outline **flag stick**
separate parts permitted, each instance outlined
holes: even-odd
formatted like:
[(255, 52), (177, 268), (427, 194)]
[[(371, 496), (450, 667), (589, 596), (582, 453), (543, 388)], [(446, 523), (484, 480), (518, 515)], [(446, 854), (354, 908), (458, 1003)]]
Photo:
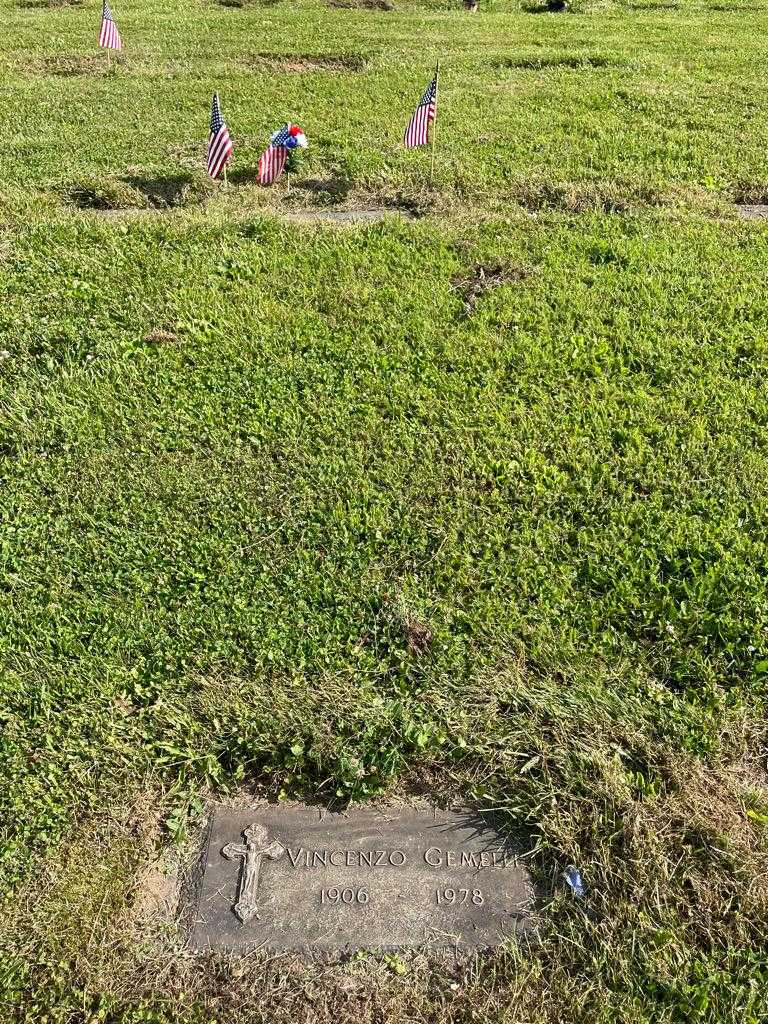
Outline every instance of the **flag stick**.
[(433, 181), (435, 164), (435, 147), (437, 124), (438, 95), (440, 63), (438, 59), (435, 75), (435, 118), (432, 124), (432, 135), (430, 180), (431, 185)]
[(107, 46), (106, 50), (107, 64), (107, 70), (109, 71), (111, 68), (111, 57), (110, 50)]
[(227, 167), (225, 163), (223, 170), (223, 184), (225, 191), (228, 187)]

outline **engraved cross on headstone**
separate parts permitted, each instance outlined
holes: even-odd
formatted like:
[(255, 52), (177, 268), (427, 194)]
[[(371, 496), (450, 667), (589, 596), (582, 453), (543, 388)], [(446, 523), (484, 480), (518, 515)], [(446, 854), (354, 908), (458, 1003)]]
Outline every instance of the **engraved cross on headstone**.
[(244, 924), (254, 918), (259, 919), (258, 902), (259, 879), (262, 861), (265, 857), (274, 860), (280, 859), (285, 854), (285, 848), (277, 841), (270, 842), (268, 830), (260, 824), (254, 823), (243, 831), (245, 843), (229, 843), (222, 848), (222, 854), (228, 859), (242, 858), (242, 864), (238, 886), (237, 901), (233, 907), (234, 912)]

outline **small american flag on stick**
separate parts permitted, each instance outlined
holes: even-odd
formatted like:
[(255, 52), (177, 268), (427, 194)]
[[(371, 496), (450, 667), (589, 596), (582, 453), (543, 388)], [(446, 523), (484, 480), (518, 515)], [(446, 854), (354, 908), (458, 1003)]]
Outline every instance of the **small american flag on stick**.
[(290, 137), (290, 125), (287, 125), (275, 134), (266, 150), (261, 154), (258, 165), (259, 181), (261, 185), (269, 185), (278, 179), (284, 171), (288, 156), (287, 142)]
[(122, 51), (122, 41), (112, 13), (107, 0), (103, 0), (103, 6), (101, 26), (99, 40), (99, 46), (108, 50)]
[(207, 151), (207, 171), (211, 178), (216, 179), (223, 170), (226, 175), (226, 165), (233, 155), (234, 149), (228, 130), (221, 113), (218, 93), (214, 93), (212, 104), (210, 130)]
[(438, 64), (432, 80), (422, 96), (405, 130), (403, 141), (406, 148), (412, 148), (429, 143), (429, 127), (436, 119), (436, 111), (439, 68)]

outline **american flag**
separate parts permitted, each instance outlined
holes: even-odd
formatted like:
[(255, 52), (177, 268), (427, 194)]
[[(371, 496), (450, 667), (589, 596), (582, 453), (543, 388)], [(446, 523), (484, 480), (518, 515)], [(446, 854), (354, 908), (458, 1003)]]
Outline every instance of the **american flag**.
[(272, 140), (268, 148), (261, 154), (258, 165), (259, 179), (260, 184), (265, 185), (271, 184), (280, 177), (284, 170), (288, 155), (288, 150), (285, 144), (290, 137), (290, 125), (286, 125)]
[(207, 150), (207, 171), (211, 178), (216, 179), (233, 155), (234, 149), (227, 127), (222, 117), (221, 113), (218, 93), (214, 93), (211, 114), (210, 132)]
[(283, 172), (287, 161), (288, 151), (285, 146), (271, 144), (261, 155), (258, 163), (259, 180), (260, 184), (265, 185), (272, 184)]
[(438, 83), (438, 71), (436, 70), (433, 78), (423, 95), (405, 130), (403, 142), (406, 148), (410, 148), (429, 143), (429, 126), (435, 121)]
[(107, 0), (103, 0), (103, 4), (102, 19), (99, 40), (99, 46), (103, 48), (120, 51), (122, 50), (122, 43), (120, 35), (112, 13)]

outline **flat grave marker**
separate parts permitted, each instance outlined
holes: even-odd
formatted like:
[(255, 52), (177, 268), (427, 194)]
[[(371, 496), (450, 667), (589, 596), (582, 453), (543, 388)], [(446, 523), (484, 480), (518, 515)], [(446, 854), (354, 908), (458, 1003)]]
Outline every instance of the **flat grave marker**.
[(264, 806), (249, 809), (217, 807), (212, 814), (202, 858), (202, 875), (196, 896), (189, 939), (189, 949), (287, 949), (310, 950), (487, 948), (532, 930), (534, 894), (529, 874), (518, 860), (519, 849), (514, 848), (480, 816), (470, 811), (356, 809), (342, 815), (310, 807)]

